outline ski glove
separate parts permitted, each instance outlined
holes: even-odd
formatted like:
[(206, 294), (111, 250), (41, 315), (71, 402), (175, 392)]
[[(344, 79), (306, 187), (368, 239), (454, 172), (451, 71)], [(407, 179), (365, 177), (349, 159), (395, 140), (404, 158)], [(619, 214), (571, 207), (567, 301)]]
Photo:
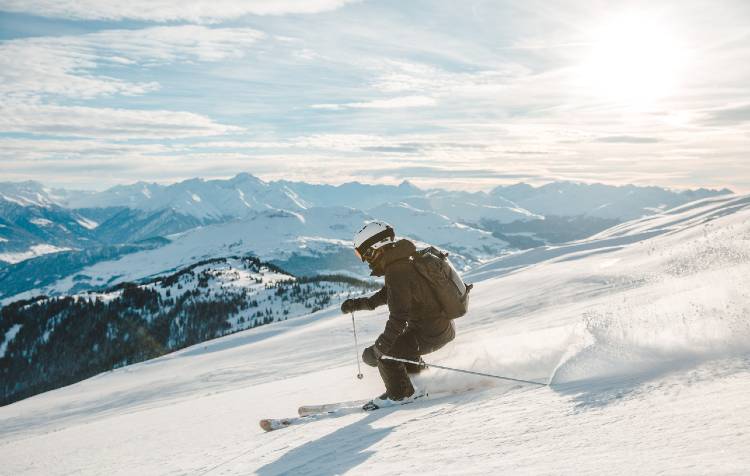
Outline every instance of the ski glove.
[(370, 310), (371, 308), (367, 298), (351, 298), (346, 300), (342, 303), (341, 308), (342, 313), (347, 314), (355, 311), (366, 310)]
[(377, 367), (379, 361), (383, 354), (378, 350), (376, 345), (374, 345), (364, 349), (362, 356), (362, 359), (364, 363), (372, 367)]

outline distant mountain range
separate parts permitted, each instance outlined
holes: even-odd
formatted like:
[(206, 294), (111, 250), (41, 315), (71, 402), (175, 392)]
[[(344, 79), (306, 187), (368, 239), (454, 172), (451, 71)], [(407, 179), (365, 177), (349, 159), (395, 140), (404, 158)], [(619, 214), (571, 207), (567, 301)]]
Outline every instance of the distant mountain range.
[(367, 220), (382, 219), (393, 223), (398, 234), (447, 249), (458, 266), (465, 269), (513, 250), (585, 237), (620, 222), (665, 210), (694, 200), (726, 193), (730, 190), (707, 190), (673, 191), (664, 188), (556, 182), (539, 187), (523, 184), (497, 187), (489, 192), (468, 192), (418, 188), (406, 181), (397, 186), (348, 183), (337, 186), (284, 181), (266, 182), (246, 173), (227, 180), (192, 179), (170, 185), (142, 183), (115, 187), (99, 192), (50, 189), (36, 182), (0, 183), (0, 298), (4, 302), (41, 293), (56, 294), (110, 286), (126, 280), (136, 281), (182, 268), (200, 260), (232, 254), (253, 254), (298, 275), (343, 272), (352, 275), (366, 274), (366, 268), (354, 258), (350, 248), (351, 235)]
[(397, 186), (364, 184), (355, 182), (335, 186), (331, 185), (283, 181), (266, 182), (246, 172), (226, 180), (205, 180), (197, 178), (169, 185), (139, 182), (131, 185), (113, 187), (101, 192), (50, 189), (37, 182), (0, 183), (0, 198), (22, 205), (57, 206), (69, 209), (117, 209), (126, 208), (144, 211), (172, 210), (177, 214), (203, 219), (222, 220), (229, 217), (242, 218), (255, 211), (270, 209), (297, 211), (317, 207), (347, 207), (368, 211), (385, 203), (405, 202), (419, 209), (438, 213), (460, 222), (490, 219), (505, 222), (550, 215), (567, 216), (585, 215), (611, 219), (628, 220), (705, 197), (730, 193), (728, 189), (718, 190), (705, 189), (674, 191), (658, 187), (616, 186), (567, 182), (554, 182), (538, 187), (522, 183), (497, 187), (488, 192), (467, 192), (436, 189), (421, 189), (406, 181)]

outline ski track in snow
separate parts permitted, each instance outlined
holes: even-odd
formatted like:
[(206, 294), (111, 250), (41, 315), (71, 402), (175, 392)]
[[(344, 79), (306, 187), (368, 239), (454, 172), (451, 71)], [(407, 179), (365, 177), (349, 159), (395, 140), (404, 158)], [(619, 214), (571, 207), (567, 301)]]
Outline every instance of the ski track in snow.
[[(553, 379), (550, 387), (538, 388), (430, 369), (415, 380), (433, 393), (430, 399), (398, 408), (330, 418), (265, 434), (258, 426), (259, 418), (294, 416), (299, 405), (361, 399), (381, 393), (377, 369), (364, 368), (365, 380), (357, 381), (349, 319), (333, 309), (223, 337), (160, 358), (116, 370), (0, 408), (0, 474), (254, 474), (265, 475), (290, 474), (746, 474), (750, 468), (749, 394), (750, 386), (750, 197), (723, 197), (622, 225), (598, 236), (535, 258), (531, 252), (505, 257), (475, 271), (470, 315), (457, 320), (458, 339), (425, 359), (429, 362), (539, 381)], [(360, 345), (369, 345), (382, 329), (386, 311), (356, 313)]]

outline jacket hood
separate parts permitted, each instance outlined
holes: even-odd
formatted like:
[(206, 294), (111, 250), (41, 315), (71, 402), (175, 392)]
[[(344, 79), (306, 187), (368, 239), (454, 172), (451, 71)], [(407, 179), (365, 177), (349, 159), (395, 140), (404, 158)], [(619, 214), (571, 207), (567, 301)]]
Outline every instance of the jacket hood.
[(382, 276), (385, 274), (385, 270), (390, 264), (403, 259), (407, 259), (416, 252), (416, 246), (410, 241), (405, 239), (401, 239), (392, 244), (384, 246), (384, 255), (371, 266), (371, 276)]

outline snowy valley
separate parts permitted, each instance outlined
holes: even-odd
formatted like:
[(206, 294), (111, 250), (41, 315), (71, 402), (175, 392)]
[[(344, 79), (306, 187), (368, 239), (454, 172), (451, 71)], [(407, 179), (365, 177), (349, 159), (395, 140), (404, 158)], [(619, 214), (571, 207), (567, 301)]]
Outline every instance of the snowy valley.
[[(341, 415), (265, 434), (258, 426), (259, 418), (295, 416), (298, 405), (370, 398), (380, 393), (382, 385), (375, 369), (365, 368), (365, 380), (357, 380), (350, 318), (333, 305), (300, 317), (257, 327), (205, 342), (145, 362), (129, 365), (0, 408), (0, 454), (4, 474), (385, 474), (744, 474), (750, 468), (747, 396), (750, 390), (750, 197), (728, 195), (704, 199), (619, 224), (583, 240), (507, 253), (466, 271), (465, 279), (474, 284), (470, 314), (457, 320), (458, 339), (424, 360), (444, 365), (550, 383), (540, 388), (429, 369), (414, 382), (429, 391), (431, 397), (400, 408)], [(369, 345), (381, 331), (388, 311), (355, 314), (361, 345)], [(5, 331), (6, 339), (21, 332), (14, 326)]]

